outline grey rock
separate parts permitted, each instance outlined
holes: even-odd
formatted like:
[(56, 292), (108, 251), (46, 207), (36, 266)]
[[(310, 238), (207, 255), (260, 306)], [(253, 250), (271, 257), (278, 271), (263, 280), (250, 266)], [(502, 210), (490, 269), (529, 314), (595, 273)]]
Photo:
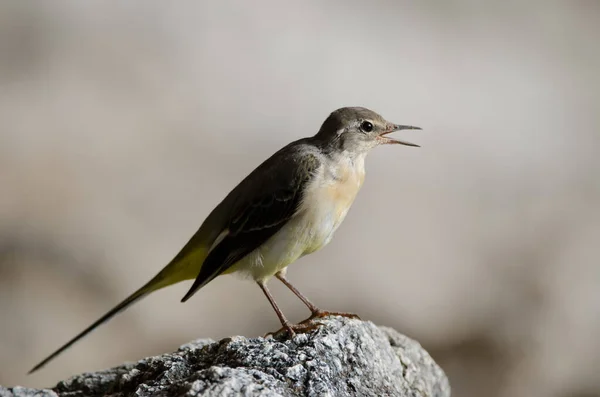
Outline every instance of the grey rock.
[(418, 343), (388, 327), (377, 327), (373, 323), (339, 317), (330, 317), (319, 321), (324, 325), (306, 334), (300, 334), (291, 340), (282, 339), (233, 337), (216, 342), (209, 340), (198, 340), (184, 345), (176, 352), (150, 358), (99, 372), (82, 374), (60, 382), (52, 390), (37, 390), (17, 387), (10, 389), (0, 387), (0, 397), (25, 396), (64, 396), (68, 397), (91, 396), (330, 396), (379, 396), (450, 397), (449, 381), (441, 369)]

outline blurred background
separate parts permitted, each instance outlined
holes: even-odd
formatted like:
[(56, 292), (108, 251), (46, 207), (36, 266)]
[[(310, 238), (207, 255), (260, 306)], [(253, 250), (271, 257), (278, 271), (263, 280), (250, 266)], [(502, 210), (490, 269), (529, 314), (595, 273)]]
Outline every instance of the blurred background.
[[(457, 397), (584, 397), (600, 396), (600, 178), (600, 2), (591, 1), (553, 2), (394, 1), (280, 2), (211, 1), (190, 3), (142, 2), (12, 1), (0, 3), (0, 385), (50, 386), (72, 374), (100, 369), (170, 351), (194, 338), (221, 338), (233, 335), (258, 336), (279, 328), (277, 317), (257, 286), (230, 276), (216, 279), (186, 304), (179, 303), (190, 282), (159, 291), (111, 321), (34, 376), (24, 375), (36, 363), (152, 277), (176, 254), (212, 209), (249, 171), (289, 141), (314, 134), (330, 112), (342, 106), (367, 106), (394, 122), (424, 127), (397, 135), (419, 144), (423, 148), (381, 147), (368, 157), (366, 183), (331, 245), (291, 266), (288, 275), (298, 288), (324, 309), (355, 312), (377, 324), (390, 326), (420, 341), (447, 372)], [(270, 286), (285, 312), (294, 322), (308, 317), (306, 307), (277, 281)]]

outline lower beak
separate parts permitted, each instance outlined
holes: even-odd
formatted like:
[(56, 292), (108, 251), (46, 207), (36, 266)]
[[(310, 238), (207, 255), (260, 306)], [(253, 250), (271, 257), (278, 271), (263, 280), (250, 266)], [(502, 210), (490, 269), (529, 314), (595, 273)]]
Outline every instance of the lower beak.
[(409, 142), (389, 137), (385, 136), (395, 131), (404, 130), (421, 130), (421, 128), (413, 126), (391, 124), (387, 130), (379, 135), (378, 139), (380, 140), (382, 144), (400, 144), (408, 146), (416, 147), (420, 147), (419, 145)]

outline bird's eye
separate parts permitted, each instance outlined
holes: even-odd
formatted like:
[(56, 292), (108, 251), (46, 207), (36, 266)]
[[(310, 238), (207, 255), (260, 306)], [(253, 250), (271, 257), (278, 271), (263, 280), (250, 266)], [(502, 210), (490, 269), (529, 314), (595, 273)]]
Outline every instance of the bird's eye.
[(366, 132), (371, 132), (373, 129), (373, 125), (371, 122), (367, 121), (363, 121), (360, 126), (361, 130), (365, 131)]

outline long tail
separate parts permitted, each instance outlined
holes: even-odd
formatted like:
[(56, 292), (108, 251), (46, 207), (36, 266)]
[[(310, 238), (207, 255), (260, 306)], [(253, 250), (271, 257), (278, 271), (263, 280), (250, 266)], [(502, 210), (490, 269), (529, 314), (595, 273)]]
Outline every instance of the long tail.
[(116, 315), (124, 310), (134, 303), (140, 300), (152, 292), (162, 288), (194, 277), (194, 270), (190, 271), (189, 267), (183, 266), (183, 261), (178, 260), (174, 260), (151, 280), (112, 309), (99, 319), (69, 341), (30, 370), (28, 374), (35, 372), (62, 353), (74, 344), (87, 335), (99, 326), (106, 322)]
[(38, 370), (62, 353), (78, 341), (87, 335), (99, 326), (111, 319), (111, 318), (150, 293), (154, 289), (148, 288), (150, 283), (149, 283), (135, 292), (95, 322), (65, 344), (34, 367), (27, 373), (30, 374)]

